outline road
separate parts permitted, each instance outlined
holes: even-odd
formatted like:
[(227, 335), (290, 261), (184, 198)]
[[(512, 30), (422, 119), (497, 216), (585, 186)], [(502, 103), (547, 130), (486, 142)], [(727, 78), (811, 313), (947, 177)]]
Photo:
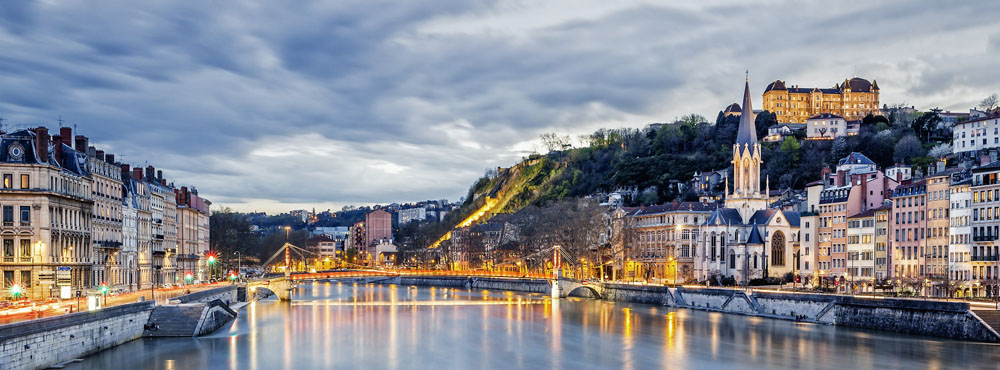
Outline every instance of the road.
[[(68, 299), (53, 303), (37, 302), (34, 307), (30, 306), (16, 308), (0, 309), (0, 325), (41, 318), (56, 316), (78, 311), (78, 303), (80, 309), (87, 310), (86, 297), (78, 299)], [(229, 284), (228, 283), (219, 283), (195, 285), (169, 289), (156, 289), (154, 293), (158, 303), (163, 304), (167, 300), (181, 295), (218, 287)], [(124, 304), (137, 302), (141, 299), (149, 298), (150, 290), (141, 290), (113, 296), (107, 296), (104, 307), (109, 307)]]

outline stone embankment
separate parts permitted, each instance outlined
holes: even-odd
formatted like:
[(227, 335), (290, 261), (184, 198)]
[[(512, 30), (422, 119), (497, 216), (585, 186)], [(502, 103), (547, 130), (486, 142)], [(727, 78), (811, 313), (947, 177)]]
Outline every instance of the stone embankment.
[[(1000, 343), (1000, 334), (971, 309), (968, 303), (886, 298), (871, 298), (775, 291), (747, 291), (735, 289), (679, 287), (672, 289), (666, 286), (600, 283), (602, 300), (649, 304), (815, 323), (966, 340)], [(548, 294), (551, 290), (551, 282), (547, 280), (531, 279), (461, 277), (416, 277), (404, 276), (361, 280), (368, 282), (388, 284), (453, 287), (472, 289), (505, 290)]]
[(95, 311), (87, 311), (41, 319), (26, 321), (0, 326), (0, 368), (7, 370), (33, 369), (44, 368), (75, 359), (127, 342), (140, 337), (153, 309), (153, 302), (146, 301), (110, 307)]

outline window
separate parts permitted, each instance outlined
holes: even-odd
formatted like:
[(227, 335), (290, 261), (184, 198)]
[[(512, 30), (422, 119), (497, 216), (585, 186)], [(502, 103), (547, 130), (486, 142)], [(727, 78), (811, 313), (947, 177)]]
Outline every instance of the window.
[(14, 240), (12, 239), (4, 239), (3, 242), (3, 256), (6, 257), (13, 257), (14, 255)]
[(11, 174), (4, 174), (3, 177), (3, 188), (8, 189), (12, 188), (13, 175)]
[(12, 226), (14, 221), (14, 207), (12, 206), (3, 206), (3, 221), (5, 226)]
[(20, 209), (20, 221), (21, 225), (30, 225), (30, 207), (28, 206), (21, 206)]
[(24, 174), (20, 175), (20, 183), (21, 181), (20, 188), (23, 189), (29, 189), (30, 187), (29, 175), (27, 174)]
[(21, 249), (20, 253), (21, 257), (30, 257), (31, 255), (31, 241), (28, 239), (21, 239), (20, 248)]
[(31, 272), (29, 271), (21, 271), (20, 282), (22, 287), (30, 287), (31, 285)]

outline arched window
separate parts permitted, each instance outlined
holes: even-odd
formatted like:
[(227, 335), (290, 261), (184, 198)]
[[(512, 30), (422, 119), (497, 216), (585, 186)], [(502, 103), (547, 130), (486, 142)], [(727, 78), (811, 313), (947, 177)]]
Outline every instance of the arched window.
[(784, 266), (785, 239), (783, 233), (780, 231), (776, 231), (773, 236), (771, 242), (771, 265), (776, 266)]
[(735, 269), (736, 258), (735, 251), (731, 249), (729, 253), (729, 268), (731, 269)]

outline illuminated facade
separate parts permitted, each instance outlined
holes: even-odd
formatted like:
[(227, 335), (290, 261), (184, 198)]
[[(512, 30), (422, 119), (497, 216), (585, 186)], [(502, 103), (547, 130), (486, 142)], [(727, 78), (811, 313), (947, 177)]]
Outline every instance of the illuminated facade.
[(869, 114), (879, 114), (879, 88), (876, 82), (855, 77), (851, 79), (847, 79), (831, 88), (802, 88), (797, 85), (789, 86), (783, 81), (777, 80), (769, 84), (763, 94), (763, 109), (776, 114), (779, 123), (805, 123), (807, 119), (825, 113), (833, 114), (849, 120), (859, 120)]

